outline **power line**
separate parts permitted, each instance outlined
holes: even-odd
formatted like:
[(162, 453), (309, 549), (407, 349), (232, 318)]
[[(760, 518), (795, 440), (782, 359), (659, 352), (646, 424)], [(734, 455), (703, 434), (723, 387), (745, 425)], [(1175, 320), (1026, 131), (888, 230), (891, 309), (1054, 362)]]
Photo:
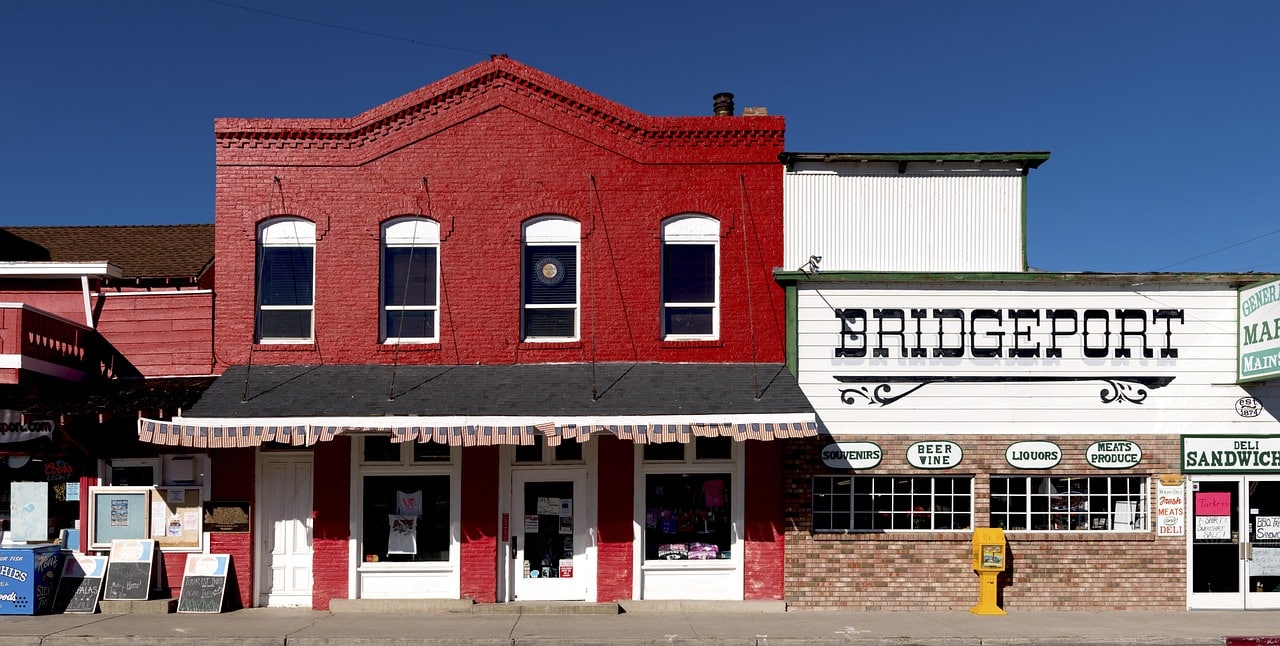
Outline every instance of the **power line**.
[(359, 34), (403, 42), (421, 46), (475, 54), (482, 56), (490, 56), (491, 53), (470, 49), (419, 41), (412, 39), (335, 24), (317, 21), (236, 4), (219, 0), (202, 0), (208, 3), (242, 10), (307, 24), (346, 31)]
[(1280, 229), (1276, 229), (1269, 232), (1211, 251), (1189, 258), (1158, 268), (1154, 271), (1163, 271), (1172, 267), (1196, 260), (1256, 241), (1263, 238), (1280, 233)]

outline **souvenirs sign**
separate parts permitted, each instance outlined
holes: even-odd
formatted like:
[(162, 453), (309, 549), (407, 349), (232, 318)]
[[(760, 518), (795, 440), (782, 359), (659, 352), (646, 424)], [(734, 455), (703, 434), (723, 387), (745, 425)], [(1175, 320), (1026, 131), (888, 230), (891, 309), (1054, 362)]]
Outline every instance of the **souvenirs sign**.
[(882, 450), (878, 445), (871, 442), (836, 442), (826, 445), (821, 451), (820, 456), (823, 463), (828, 467), (834, 469), (864, 470), (874, 468), (880, 464), (882, 457)]

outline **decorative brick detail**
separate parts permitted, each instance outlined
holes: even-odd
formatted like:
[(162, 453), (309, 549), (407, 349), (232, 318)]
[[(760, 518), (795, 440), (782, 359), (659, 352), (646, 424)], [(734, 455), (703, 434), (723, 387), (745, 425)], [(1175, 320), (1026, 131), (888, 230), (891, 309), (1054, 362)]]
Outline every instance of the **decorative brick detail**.
[[(833, 607), (870, 610), (910, 610), (967, 609), (978, 602), (978, 577), (970, 568), (971, 531), (823, 534), (812, 533), (812, 476), (841, 473), (825, 467), (818, 455), (831, 437), (787, 442), (784, 449), (786, 554), (786, 600), (797, 607)], [(1034, 533), (1007, 532), (1009, 569), (999, 580), (1003, 609), (1110, 609), (1181, 610), (1186, 608), (1186, 537), (1156, 538), (1153, 518), (1150, 531), (1138, 533), (1081, 532)], [(1179, 436), (935, 436), (958, 443), (964, 452), (961, 464), (952, 470), (928, 472), (913, 468), (905, 461), (906, 448), (921, 437), (870, 435), (842, 439), (876, 442), (884, 452), (882, 464), (857, 475), (974, 475), (975, 526), (987, 526), (990, 475), (1148, 475), (1152, 515), (1159, 473), (1179, 473)], [(1063, 451), (1063, 461), (1050, 471), (1017, 471), (1005, 462), (1005, 450), (1011, 442), (1035, 439), (1055, 442)], [(1084, 462), (1085, 449), (1095, 441), (1136, 440), (1143, 450), (1142, 462), (1135, 469), (1099, 470)]]

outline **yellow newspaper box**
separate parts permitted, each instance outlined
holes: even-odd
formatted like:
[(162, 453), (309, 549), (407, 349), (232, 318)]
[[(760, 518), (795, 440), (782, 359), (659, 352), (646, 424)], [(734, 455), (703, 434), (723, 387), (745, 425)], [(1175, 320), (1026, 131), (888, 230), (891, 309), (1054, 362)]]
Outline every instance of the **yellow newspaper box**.
[(972, 543), (972, 568), (978, 572), (980, 581), (979, 603), (970, 609), (972, 613), (982, 615), (1002, 615), (1006, 614), (997, 604), (997, 576), (1006, 569), (1006, 558), (1007, 546), (1003, 530), (998, 528), (975, 528)]

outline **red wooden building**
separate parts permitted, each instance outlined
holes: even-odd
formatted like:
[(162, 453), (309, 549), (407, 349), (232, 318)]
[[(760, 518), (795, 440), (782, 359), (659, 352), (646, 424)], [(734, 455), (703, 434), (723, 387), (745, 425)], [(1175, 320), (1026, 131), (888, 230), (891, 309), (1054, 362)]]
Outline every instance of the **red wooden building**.
[(646, 116), (508, 58), (495, 57), (349, 119), (217, 119), (215, 358), (220, 376), (195, 406), (173, 421), (142, 420), (143, 440), (208, 452), (211, 501), (249, 503), (249, 531), (212, 532), (208, 550), (233, 554), (245, 604), (326, 607), (338, 599), (427, 598), (470, 600), (783, 599), (782, 438), (816, 435), (813, 411), (783, 363), (784, 303), (771, 271), (782, 263), (782, 117), (735, 115), (731, 95), (718, 95), (708, 117)]
[[(213, 225), (175, 225), (171, 226), (81, 226), (0, 228), (0, 515), (7, 532), (11, 482), (48, 482), (48, 536), (34, 540), (57, 540), (83, 528), (89, 517), (88, 491), (98, 483), (162, 486), (175, 477), (186, 478), (168, 466), (198, 461), (194, 453), (137, 441), (139, 415), (165, 419), (193, 403), (213, 379)], [(70, 540), (67, 547), (85, 551), (88, 543)], [(182, 556), (173, 556), (179, 576)]]

